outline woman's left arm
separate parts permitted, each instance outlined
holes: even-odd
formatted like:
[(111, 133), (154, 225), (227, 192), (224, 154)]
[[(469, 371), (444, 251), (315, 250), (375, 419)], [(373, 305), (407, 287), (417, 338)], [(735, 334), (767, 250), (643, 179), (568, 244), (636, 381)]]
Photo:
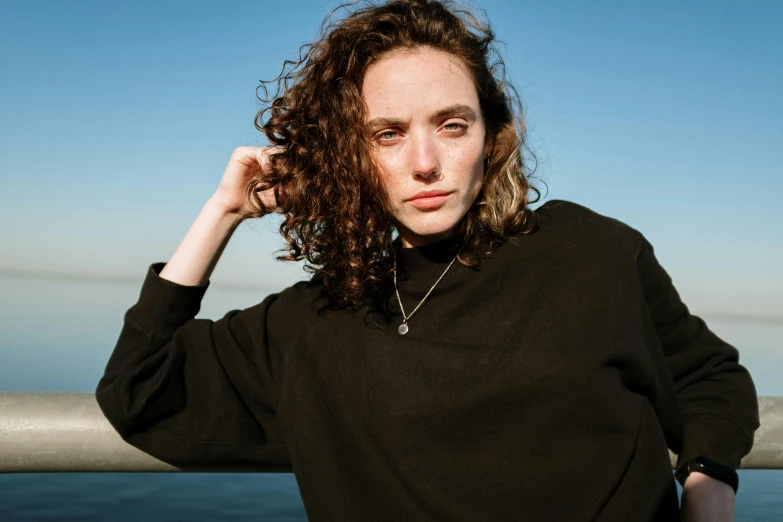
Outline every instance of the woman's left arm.
[[(738, 350), (711, 332), (702, 319), (691, 314), (680, 298), (669, 276), (656, 259), (652, 245), (643, 238), (636, 262), (644, 289), (644, 295), (674, 386), (683, 429), (682, 447), (671, 449), (678, 453), (677, 470), (696, 457), (707, 457), (735, 469), (739, 468), (740, 460), (751, 450), (755, 430), (760, 426), (756, 389), (747, 368), (739, 364)], [(700, 473), (692, 473), (687, 480), (683, 492), (683, 515), (692, 514), (687, 520), (732, 520), (734, 491), (727, 484)], [(722, 518), (698, 517), (707, 508), (705, 498), (715, 503), (714, 508), (726, 513)]]

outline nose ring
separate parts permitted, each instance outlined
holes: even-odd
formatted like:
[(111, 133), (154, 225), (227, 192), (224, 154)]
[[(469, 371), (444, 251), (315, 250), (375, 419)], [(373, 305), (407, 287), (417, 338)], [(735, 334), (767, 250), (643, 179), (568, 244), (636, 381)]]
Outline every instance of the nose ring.
[(442, 173), (442, 168), (440, 164), (438, 162), (438, 172), (437, 170), (436, 175), (440, 176)]

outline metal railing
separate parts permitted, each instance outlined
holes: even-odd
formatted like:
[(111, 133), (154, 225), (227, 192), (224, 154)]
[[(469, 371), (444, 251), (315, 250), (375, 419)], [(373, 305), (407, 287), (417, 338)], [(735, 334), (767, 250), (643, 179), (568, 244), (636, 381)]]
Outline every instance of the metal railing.
[[(148, 455), (124, 442), (104, 417), (91, 393), (48, 393), (2, 392), (0, 396), (0, 473), (31, 472), (168, 472), (181, 470)], [(783, 469), (783, 397), (767, 397), (759, 397), (761, 427), (756, 431), (753, 450), (742, 460), (741, 469)], [(211, 468), (215, 472), (234, 471), (230, 469)], [(670, 453), (673, 466), (677, 456)]]

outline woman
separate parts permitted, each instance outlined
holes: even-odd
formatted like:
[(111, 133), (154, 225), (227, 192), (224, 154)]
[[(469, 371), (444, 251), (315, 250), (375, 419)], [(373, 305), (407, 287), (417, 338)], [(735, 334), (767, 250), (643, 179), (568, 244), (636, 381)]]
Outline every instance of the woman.
[[(175, 465), (197, 469), (219, 466), (293, 469), (311, 520), (593, 520), (608, 521), (733, 520), (733, 472), (752, 445), (758, 414), (754, 384), (732, 348), (689, 313), (643, 235), (626, 225), (568, 201), (551, 201), (534, 212), (523, 160), (524, 126), (491, 49), (492, 33), (469, 14), (430, 0), (400, 0), (356, 10), (331, 26), (281, 78), (269, 109), (256, 117), (272, 148), (241, 147), (234, 152), (218, 187), (168, 263), (152, 265), (98, 387), (97, 398), (107, 418), (128, 443)], [(290, 259), (307, 259), (314, 277), (218, 321), (194, 320), (211, 273), (234, 229), (243, 219), (280, 211)], [(678, 478), (685, 482), (681, 512), (666, 447), (679, 453)]]

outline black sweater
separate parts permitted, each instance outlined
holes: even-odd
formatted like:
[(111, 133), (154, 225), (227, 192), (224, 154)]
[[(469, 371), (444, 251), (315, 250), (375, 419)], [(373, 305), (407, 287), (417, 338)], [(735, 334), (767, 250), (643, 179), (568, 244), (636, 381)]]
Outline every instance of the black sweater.
[[(123, 330), (97, 389), (97, 399), (108, 420), (127, 442), (166, 462), (192, 469), (225, 466), (294, 469), (309, 519), (317, 521), (418, 520), (479, 521), (532, 520), (669, 521), (678, 519), (677, 496), (666, 447), (680, 454), (680, 462), (701, 454), (736, 468), (750, 450), (759, 421), (755, 387), (746, 369), (738, 363), (738, 351), (712, 333), (701, 319), (689, 313), (643, 235), (627, 225), (566, 201), (551, 201), (538, 209), (540, 228), (532, 234), (515, 236), (473, 270), (456, 262), (411, 321), (408, 335), (398, 335), (399, 314), (388, 322), (380, 315), (347, 310), (323, 310), (323, 291), (311, 282), (301, 282), (243, 311), (232, 311), (218, 321), (194, 319), (206, 287), (184, 287), (158, 277), (162, 264), (151, 266), (137, 303), (126, 314)], [(454, 240), (400, 252), (400, 292), (406, 312), (411, 311), (454, 256)], [(400, 310), (392, 292), (389, 307)]]

